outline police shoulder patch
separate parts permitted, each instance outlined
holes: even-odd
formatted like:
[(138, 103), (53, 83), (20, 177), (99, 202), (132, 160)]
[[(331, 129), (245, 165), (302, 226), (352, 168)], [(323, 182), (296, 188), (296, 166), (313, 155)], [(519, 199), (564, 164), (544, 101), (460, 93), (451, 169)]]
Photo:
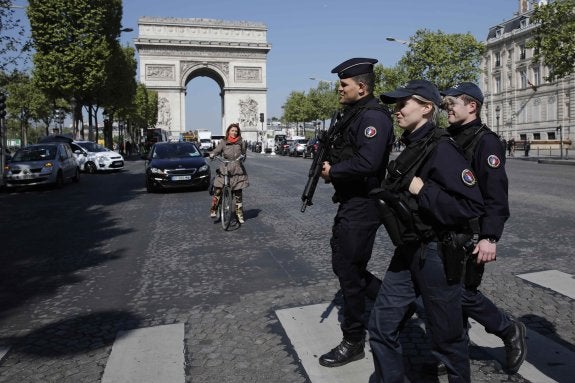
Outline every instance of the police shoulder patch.
[(476, 183), (476, 179), (474, 173), (469, 169), (464, 169), (461, 174), (461, 176), (463, 183), (467, 186), (474, 186)]
[(364, 135), (368, 138), (373, 138), (375, 135), (376, 137), (377, 132), (376, 128), (372, 126), (368, 126), (370, 127), (365, 128)]
[(494, 168), (499, 168), (501, 164), (501, 161), (497, 155), (493, 154), (489, 156), (488, 155), (487, 162), (489, 167)]

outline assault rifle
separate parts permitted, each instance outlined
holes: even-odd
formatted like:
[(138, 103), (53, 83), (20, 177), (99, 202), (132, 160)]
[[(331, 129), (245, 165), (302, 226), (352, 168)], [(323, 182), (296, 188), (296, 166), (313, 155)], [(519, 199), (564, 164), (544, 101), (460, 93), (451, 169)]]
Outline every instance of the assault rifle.
[(322, 171), (323, 162), (327, 160), (330, 151), (330, 147), (337, 132), (336, 129), (336, 123), (339, 117), (339, 111), (336, 110), (331, 117), (331, 122), (327, 132), (324, 130), (319, 132), (318, 137), (318, 146), (317, 153), (314, 157), (309, 172), (307, 182), (301, 197), (303, 204), (302, 202), (301, 213), (305, 212), (307, 206), (311, 206), (313, 204), (312, 200)]

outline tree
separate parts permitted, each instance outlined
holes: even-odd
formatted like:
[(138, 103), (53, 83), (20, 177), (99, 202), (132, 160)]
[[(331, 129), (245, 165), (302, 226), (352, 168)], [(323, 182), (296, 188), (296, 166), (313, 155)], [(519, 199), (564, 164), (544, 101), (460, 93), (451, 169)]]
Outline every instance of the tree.
[(309, 101), (304, 92), (298, 92), (294, 91), (290, 93), (290, 94), (286, 102), (283, 107), (284, 109), (284, 114), (283, 119), (287, 122), (293, 122), (297, 123), (306, 121), (310, 114), (310, 106)]
[[(121, 0), (101, 0), (96, 2), (92, 0), (30, 0), (27, 10), (31, 28), (33, 44), (36, 51), (33, 58), (35, 66), (33, 73), (35, 84), (53, 99), (62, 98), (69, 100), (74, 99), (78, 110), (83, 105), (89, 108), (102, 102), (99, 98), (106, 92), (102, 89), (109, 84), (108, 79), (115, 59), (114, 55), (118, 53), (118, 38), (121, 30), (122, 4)], [(106, 100), (107, 105), (112, 101)]]
[(307, 121), (316, 120), (320, 120), (324, 121), (330, 118), (335, 110), (339, 107), (337, 89), (337, 84), (335, 90), (330, 82), (320, 81), (318, 84), (317, 88), (311, 89), (310, 90), (307, 96), (309, 105), (309, 114), (305, 120)]
[(409, 79), (425, 79), (435, 84), (440, 89), (445, 89), (463, 81), (477, 82), (480, 72), (481, 57), (484, 52), (485, 47), (469, 33), (463, 34), (446, 34), (441, 31), (433, 32), (423, 29), (417, 31), (415, 35), (410, 38), (409, 46), (410, 50), (402, 58), (398, 65), (404, 66)]
[(24, 28), (19, 19), (15, 18), (12, 0), (0, 0), (0, 70), (3, 71), (12, 65), (14, 65), (23, 60), (27, 60), (27, 53), (29, 50), (29, 42), (24, 37)]
[(536, 6), (530, 20), (539, 25), (534, 29), (532, 39), (529, 41), (527, 46), (534, 49), (533, 62), (538, 63), (542, 60), (549, 69), (549, 74), (544, 80), (551, 81), (563, 78), (575, 72), (575, 0), (557, 0), (545, 5)]

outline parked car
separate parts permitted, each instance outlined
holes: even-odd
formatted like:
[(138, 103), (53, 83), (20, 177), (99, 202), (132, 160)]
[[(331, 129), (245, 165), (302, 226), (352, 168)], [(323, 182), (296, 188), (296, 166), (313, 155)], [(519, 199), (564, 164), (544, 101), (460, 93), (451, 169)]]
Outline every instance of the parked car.
[(316, 156), (319, 145), (319, 142), (317, 138), (311, 138), (306, 145), (305, 151), (303, 155), (304, 159), (308, 157), (313, 159)]
[(204, 190), (208, 190), (210, 183), (210, 167), (206, 161), (205, 156), (209, 155), (206, 151), (205, 155), (193, 142), (158, 142), (153, 145), (149, 153), (142, 158), (146, 160), (145, 181), (146, 188), (148, 192), (158, 191), (162, 189), (179, 188), (189, 188), (198, 187)]
[(16, 151), (9, 162), (5, 167), (4, 172), (4, 179), (6, 187), (11, 188), (41, 185), (53, 185), (60, 188), (66, 181), (71, 180), (75, 182), (79, 182), (80, 172), (79, 166), (68, 143), (62, 142), (47, 142), (49, 143), (36, 144), (27, 146)]
[(292, 156), (303, 156), (304, 153), (306, 148), (306, 145), (308, 141), (307, 139), (295, 139), (289, 148), (289, 155)]
[(72, 141), (70, 145), (82, 171), (93, 174), (99, 171), (116, 171), (124, 168), (124, 159), (122, 155), (99, 144), (91, 141)]

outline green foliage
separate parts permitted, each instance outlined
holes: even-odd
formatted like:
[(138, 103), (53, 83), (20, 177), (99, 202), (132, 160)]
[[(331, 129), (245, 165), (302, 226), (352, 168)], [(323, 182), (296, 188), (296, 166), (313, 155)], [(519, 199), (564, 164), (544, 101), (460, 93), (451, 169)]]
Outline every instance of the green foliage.
[(29, 42), (24, 36), (24, 28), (19, 19), (15, 18), (15, 13), (12, 0), (0, 0), (0, 71), (5, 71), (8, 67), (16, 65), (19, 61), (26, 61), (28, 57), (27, 53), (29, 50)]
[(423, 29), (417, 31), (415, 35), (411, 37), (409, 44), (410, 49), (399, 62), (399, 67), (404, 67), (409, 79), (425, 79), (437, 85), (439, 89), (445, 89), (460, 82), (466, 81), (477, 82), (480, 72), (480, 66), (481, 58), (485, 48), (470, 33), (462, 34), (446, 34), (441, 31), (433, 32)]
[(533, 63), (537, 63), (543, 61), (549, 68), (549, 76), (544, 78), (548, 81), (553, 81), (557, 79), (563, 78), (575, 72), (575, 0), (557, 0), (541, 6), (536, 6), (534, 12), (531, 17), (531, 22), (539, 25), (534, 30), (532, 39), (529, 41), (527, 46), (534, 49)]
[(304, 92), (299, 92), (293, 91), (284, 105), (284, 120), (287, 122), (301, 122), (306, 121), (306, 119), (310, 113), (306, 110), (309, 109), (309, 104), (307, 101), (306, 96)]
[(35, 66), (34, 73), (36, 85), (52, 96), (70, 98), (73, 94), (79, 102), (88, 103), (105, 83), (117, 45), (117, 39), (120, 33), (122, 12), (122, 0), (101, 0), (97, 2), (89, 0), (30, 0), (27, 12), (30, 21), (33, 43), (36, 52), (33, 58)]

